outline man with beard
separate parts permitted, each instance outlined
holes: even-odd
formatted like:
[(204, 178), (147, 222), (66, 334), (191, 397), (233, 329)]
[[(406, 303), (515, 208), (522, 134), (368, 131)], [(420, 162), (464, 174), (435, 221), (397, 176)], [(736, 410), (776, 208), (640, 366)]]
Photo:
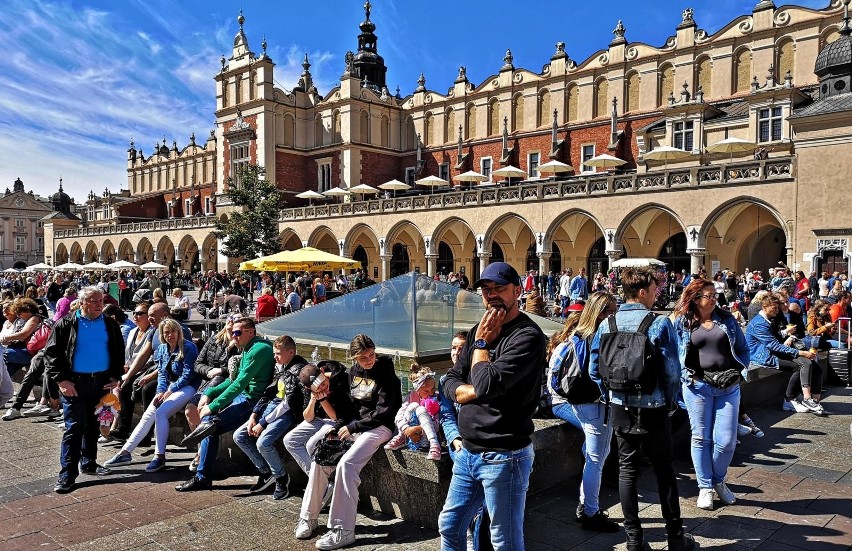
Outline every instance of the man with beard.
[(531, 439), (533, 428), (532, 417), (538, 405), (544, 364), (546, 339), (539, 327), (518, 307), (521, 288), (517, 271), (505, 262), (495, 262), (486, 267), (473, 288), (481, 288), (483, 300), (487, 310), (480, 322), (469, 331), (471, 339), (463, 346), (454, 365), (445, 377), (442, 391), (447, 398), (459, 404), (458, 424), (461, 447), (456, 453), (450, 487), (439, 521), (442, 550), (466, 549), (467, 530), (483, 498), (491, 521), (491, 540), (495, 549), (520, 550), (524, 548), (523, 526), (525, 502), (534, 455)]

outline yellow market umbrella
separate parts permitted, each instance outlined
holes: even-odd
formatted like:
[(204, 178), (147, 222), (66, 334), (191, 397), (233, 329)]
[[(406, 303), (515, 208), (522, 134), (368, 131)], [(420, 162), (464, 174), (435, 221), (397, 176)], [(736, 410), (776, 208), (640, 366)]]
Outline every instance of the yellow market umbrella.
[(356, 269), (361, 267), (360, 261), (351, 259), (316, 249), (311, 246), (292, 251), (283, 251), (257, 260), (260, 269), (274, 271), (289, 271), (302, 270), (311, 272), (316, 271), (328, 271), (340, 269)]

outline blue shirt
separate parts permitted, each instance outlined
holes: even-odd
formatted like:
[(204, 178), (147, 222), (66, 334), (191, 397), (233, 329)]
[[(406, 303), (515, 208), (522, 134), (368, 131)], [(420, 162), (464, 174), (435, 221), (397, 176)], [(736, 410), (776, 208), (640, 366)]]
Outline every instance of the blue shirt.
[(186, 386), (198, 388), (202, 377), (193, 370), (198, 354), (198, 349), (192, 341), (184, 341), (184, 350), (183, 359), (178, 359), (175, 352), (175, 358), (170, 365), (169, 361), (171, 356), (168, 344), (164, 343), (160, 344), (157, 352), (158, 362), (158, 375), (157, 394), (167, 391), (175, 392)]
[(78, 311), (76, 314), (78, 327), (75, 347), (72, 360), (72, 370), (76, 373), (96, 373), (108, 371), (109, 366), (108, 335), (103, 314), (93, 320), (86, 318)]

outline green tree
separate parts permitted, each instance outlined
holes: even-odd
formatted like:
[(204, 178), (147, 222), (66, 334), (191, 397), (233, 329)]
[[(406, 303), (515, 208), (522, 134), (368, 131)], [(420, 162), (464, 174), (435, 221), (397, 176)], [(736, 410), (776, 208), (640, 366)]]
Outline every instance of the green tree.
[(223, 252), (226, 256), (234, 258), (244, 257), (250, 259), (275, 253), (282, 249), (278, 229), (279, 210), (283, 202), (283, 195), (276, 185), (265, 178), (265, 168), (261, 166), (248, 165), (239, 168), (239, 184), (234, 183), (234, 178), (228, 178), (228, 196), (234, 205), (242, 208), (238, 211), (233, 212), (227, 222), (217, 221), (215, 235), (224, 242)]

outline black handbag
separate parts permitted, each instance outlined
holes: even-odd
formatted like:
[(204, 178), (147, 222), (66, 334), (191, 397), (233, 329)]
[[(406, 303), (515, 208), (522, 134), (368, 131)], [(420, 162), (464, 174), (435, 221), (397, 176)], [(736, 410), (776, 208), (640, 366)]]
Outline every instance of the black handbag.
[(726, 371), (714, 372), (704, 371), (703, 376), (703, 381), (715, 387), (722, 389), (727, 389), (740, 381), (741, 377), (741, 372), (735, 369), (725, 370)]
[(330, 431), (318, 444), (313, 452), (312, 459), (316, 464), (321, 466), (332, 467), (337, 465), (342, 457), (352, 446), (352, 441), (348, 439), (341, 439), (337, 436), (336, 431)]

